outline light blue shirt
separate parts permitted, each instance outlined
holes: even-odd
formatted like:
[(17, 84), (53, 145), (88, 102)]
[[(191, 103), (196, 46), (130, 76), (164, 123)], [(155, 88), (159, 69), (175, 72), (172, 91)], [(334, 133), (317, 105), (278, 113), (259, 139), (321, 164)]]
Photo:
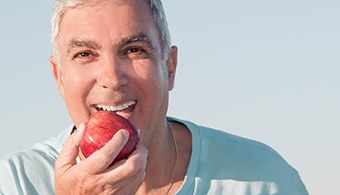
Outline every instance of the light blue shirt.
[(215, 194), (232, 195), (295, 195), (309, 195), (296, 170), (289, 165), (280, 155), (268, 146), (256, 141), (243, 138), (220, 131), (200, 126), (187, 121), (179, 121), (187, 126), (191, 133), (192, 137), (192, 153), (187, 173), (182, 186), (177, 194), (181, 195), (192, 194), (197, 194), (201, 195), (206, 194), (217, 195)]
[[(197, 194), (201, 195), (210, 194), (214, 195), (221, 194), (244, 195), (260, 194), (291, 195), (309, 195), (296, 170), (289, 165), (279, 154), (269, 147), (261, 143), (236, 136), (220, 131), (196, 125), (190, 122), (168, 117), (169, 121), (174, 121), (182, 123), (187, 126), (191, 133), (192, 137), (192, 152), (188, 170), (183, 183), (177, 194), (180, 195)], [(63, 131), (58, 135), (43, 142), (35, 144), (32, 148), (14, 153), (3, 157), (0, 161), (0, 194), (12, 195), (19, 194), (42, 194), (46, 195), (50, 194), (54, 194), (54, 163), (66, 140), (72, 130), (72, 126)]]

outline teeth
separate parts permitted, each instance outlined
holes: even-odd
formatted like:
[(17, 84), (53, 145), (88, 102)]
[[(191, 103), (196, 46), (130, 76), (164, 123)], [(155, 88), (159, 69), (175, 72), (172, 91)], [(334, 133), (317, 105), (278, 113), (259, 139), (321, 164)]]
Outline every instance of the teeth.
[(102, 110), (114, 112), (126, 109), (127, 108), (130, 106), (135, 104), (137, 102), (133, 101), (132, 101), (119, 105), (115, 106), (99, 105), (96, 106), (97, 108)]

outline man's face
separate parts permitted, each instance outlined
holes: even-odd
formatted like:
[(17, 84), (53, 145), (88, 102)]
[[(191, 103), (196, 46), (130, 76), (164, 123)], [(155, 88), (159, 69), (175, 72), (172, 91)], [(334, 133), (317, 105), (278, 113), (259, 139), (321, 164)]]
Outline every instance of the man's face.
[(126, 1), (130, 3), (119, 3), (115, 1), (101, 1), (93, 6), (78, 6), (65, 12), (60, 27), (59, 41), (60, 69), (57, 64), (57, 59), (51, 58), (52, 69), (61, 95), (64, 99), (72, 119), (76, 125), (85, 120), (93, 113), (103, 109), (113, 111), (132, 121), (141, 130), (150, 129), (164, 122), (168, 103), (168, 91), (173, 88), (177, 57), (177, 48), (172, 48), (169, 59), (166, 63), (162, 58), (159, 35), (148, 7), (143, 1)]

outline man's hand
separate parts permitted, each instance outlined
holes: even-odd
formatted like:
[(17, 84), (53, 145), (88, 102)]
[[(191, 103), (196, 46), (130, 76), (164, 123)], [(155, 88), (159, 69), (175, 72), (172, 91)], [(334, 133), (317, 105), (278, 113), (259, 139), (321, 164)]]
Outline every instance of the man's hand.
[(55, 190), (56, 194), (64, 195), (71, 194), (134, 194), (138, 189), (144, 179), (147, 160), (147, 149), (140, 142), (133, 153), (125, 160), (120, 161), (113, 165), (109, 166), (124, 146), (128, 139), (129, 133), (125, 130), (120, 130), (105, 146), (77, 164), (76, 159), (78, 157), (80, 144), (85, 126), (83, 122), (79, 127), (67, 140), (55, 164)]

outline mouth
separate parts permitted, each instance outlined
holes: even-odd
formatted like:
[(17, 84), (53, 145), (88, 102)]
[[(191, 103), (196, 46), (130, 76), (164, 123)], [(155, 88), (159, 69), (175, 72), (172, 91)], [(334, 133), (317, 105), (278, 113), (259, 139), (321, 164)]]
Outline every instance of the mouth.
[(136, 101), (131, 101), (117, 105), (109, 105), (99, 104), (95, 105), (96, 110), (99, 111), (106, 111), (113, 112), (126, 118), (130, 115), (133, 110), (134, 110), (137, 103)]

